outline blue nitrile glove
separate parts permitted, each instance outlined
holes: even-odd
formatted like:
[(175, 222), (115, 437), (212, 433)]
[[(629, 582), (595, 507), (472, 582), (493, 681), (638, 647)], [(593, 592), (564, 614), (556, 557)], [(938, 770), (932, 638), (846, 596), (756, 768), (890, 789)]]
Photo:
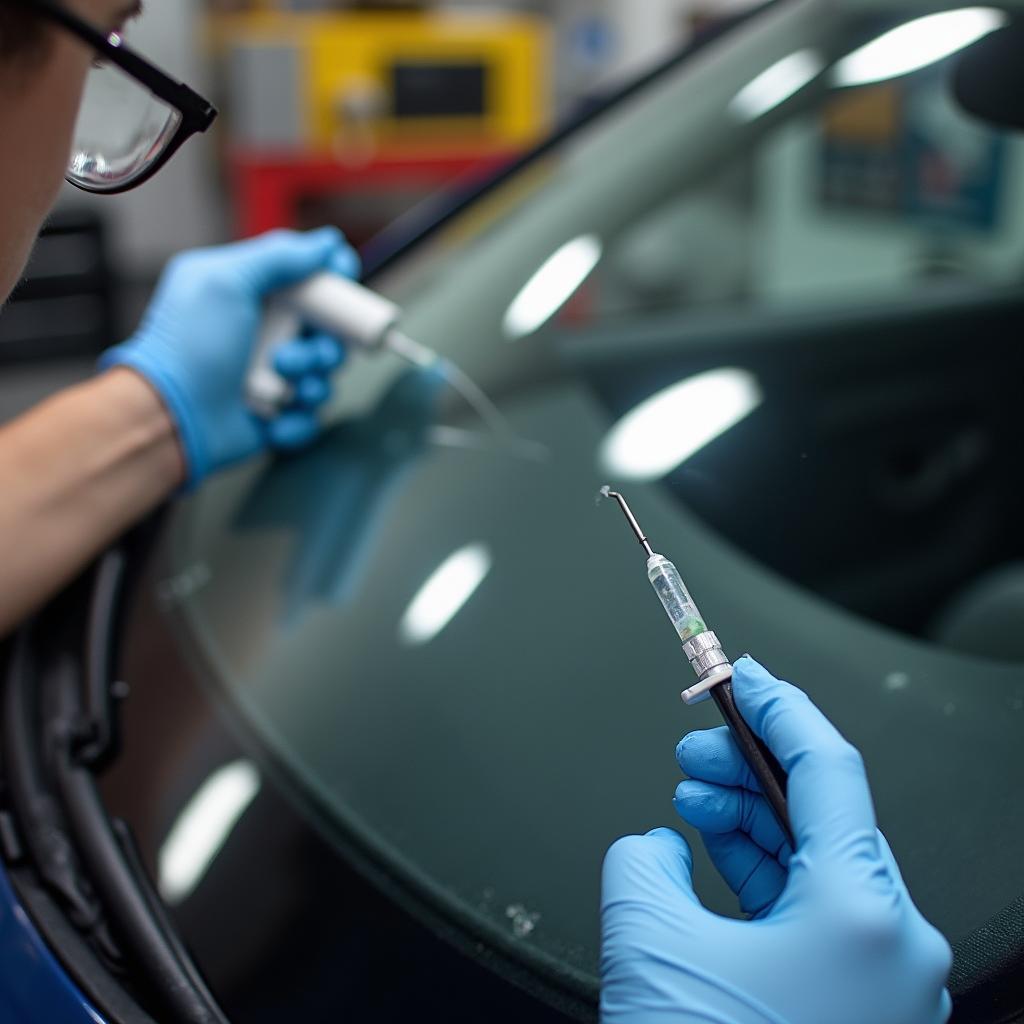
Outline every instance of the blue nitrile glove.
[(211, 473), (269, 447), (291, 449), (311, 441), (318, 431), (316, 410), (330, 395), (329, 377), (344, 355), (338, 340), (319, 334), (298, 338), (281, 346), (275, 354), (275, 368), (295, 384), (295, 400), (270, 422), (259, 419), (245, 406), (244, 385), (267, 294), (326, 269), (351, 277), (359, 273), (358, 257), (335, 227), (305, 233), (277, 230), (244, 242), (183, 253), (170, 261), (137, 331), (128, 341), (106, 351), (100, 358), (101, 370), (124, 365), (140, 373), (157, 390), (176, 423), (187, 469), (187, 487), (193, 487)]
[(603, 876), (602, 1021), (612, 1024), (942, 1024), (952, 1009), (945, 985), (951, 962), (950, 946), (914, 907), (886, 842), (876, 827), (872, 802), (861, 757), (800, 690), (775, 678), (746, 656), (735, 664), (734, 691), (739, 710), (788, 771), (788, 805), (797, 847), (793, 853), (725, 728), (689, 734), (678, 746), (679, 764), (692, 777), (677, 788), (676, 805), (683, 817), (701, 831), (712, 859), (752, 919), (743, 922), (721, 917), (703, 908), (692, 889), (692, 853), (682, 836), (667, 828), (618, 840), (607, 854)]

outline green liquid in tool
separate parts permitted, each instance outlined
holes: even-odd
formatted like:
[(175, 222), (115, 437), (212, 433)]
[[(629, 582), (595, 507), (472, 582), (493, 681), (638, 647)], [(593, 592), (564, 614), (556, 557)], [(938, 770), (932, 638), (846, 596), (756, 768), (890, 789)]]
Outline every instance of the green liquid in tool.
[(660, 555), (654, 555), (648, 562), (648, 575), (652, 585), (680, 638), (683, 643), (708, 630), (685, 586), (674, 564)]

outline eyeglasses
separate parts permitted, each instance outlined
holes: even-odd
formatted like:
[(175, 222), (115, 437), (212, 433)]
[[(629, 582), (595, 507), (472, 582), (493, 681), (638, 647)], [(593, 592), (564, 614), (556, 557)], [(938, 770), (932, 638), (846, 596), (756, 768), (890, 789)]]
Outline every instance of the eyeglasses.
[(190, 136), (206, 130), (216, 117), (216, 108), (196, 92), (177, 81), (128, 47), (119, 33), (104, 34), (51, 0), (20, 0), (24, 6), (61, 25), (96, 51), (98, 58), (88, 72), (65, 180), (88, 192), (110, 194), (123, 192), (142, 184), (159, 171)]

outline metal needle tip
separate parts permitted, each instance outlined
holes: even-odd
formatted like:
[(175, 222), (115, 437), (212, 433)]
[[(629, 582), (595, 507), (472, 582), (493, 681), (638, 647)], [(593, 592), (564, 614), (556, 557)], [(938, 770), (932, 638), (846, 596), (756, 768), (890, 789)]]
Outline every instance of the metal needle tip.
[(611, 490), (610, 486), (606, 485), (601, 488), (601, 493), (604, 497), (616, 500), (638, 540), (649, 557), (653, 556), (654, 552), (645, 535), (623, 496), (619, 493)]

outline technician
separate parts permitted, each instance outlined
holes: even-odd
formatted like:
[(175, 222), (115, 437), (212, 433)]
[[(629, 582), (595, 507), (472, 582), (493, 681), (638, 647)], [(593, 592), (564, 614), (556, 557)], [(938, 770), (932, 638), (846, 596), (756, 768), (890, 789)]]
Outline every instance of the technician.
[[(720, 1024), (939, 1024), (949, 1016), (949, 947), (913, 906), (875, 819), (861, 758), (801, 692), (744, 657), (736, 663), (735, 691), (740, 710), (789, 772), (788, 796), (797, 849), (791, 851), (724, 729), (693, 733), (680, 743), (676, 756), (689, 777), (675, 794), (680, 815), (701, 831), (710, 854), (752, 920), (724, 920), (702, 909), (691, 884), (691, 853), (683, 837), (667, 828), (617, 841), (606, 858), (603, 885), (602, 1015), (608, 1022)], [(239, 244), (186, 253), (172, 260), (135, 335), (103, 355), (100, 374), (49, 399), (0, 431), (0, 633), (5, 633), (60, 589), (123, 530), (178, 490), (195, 488), (212, 472), (269, 448), (292, 448), (311, 440), (317, 429), (315, 408), (328, 398), (328, 379), (343, 355), (331, 338), (297, 338), (278, 353), (277, 368), (297, 385), (295, 403), (269, 424), (252, 417), (243, 402), (243, 382), (265, 295), (324, 268), (352, 276), (359, 269), (355, 255), (334, 228), (306, 233), (276, 232)], [(121, 56), (106, 40), (133, 12), (126, 0), (0, 0), (0, 299), (9, 296), (65, 176), (93, 190), (112, 191), (145, 180), (203, 120), (204, 102), (144, 61)], [(72, 143), (87, 73), (98, 58), (112, 62), (128, 90), (145, 86), (167, 100), (169, 116), (110, 132), (112, 152), (81, 155)], [(110, 113), (86, 110), (94, 126)]]

